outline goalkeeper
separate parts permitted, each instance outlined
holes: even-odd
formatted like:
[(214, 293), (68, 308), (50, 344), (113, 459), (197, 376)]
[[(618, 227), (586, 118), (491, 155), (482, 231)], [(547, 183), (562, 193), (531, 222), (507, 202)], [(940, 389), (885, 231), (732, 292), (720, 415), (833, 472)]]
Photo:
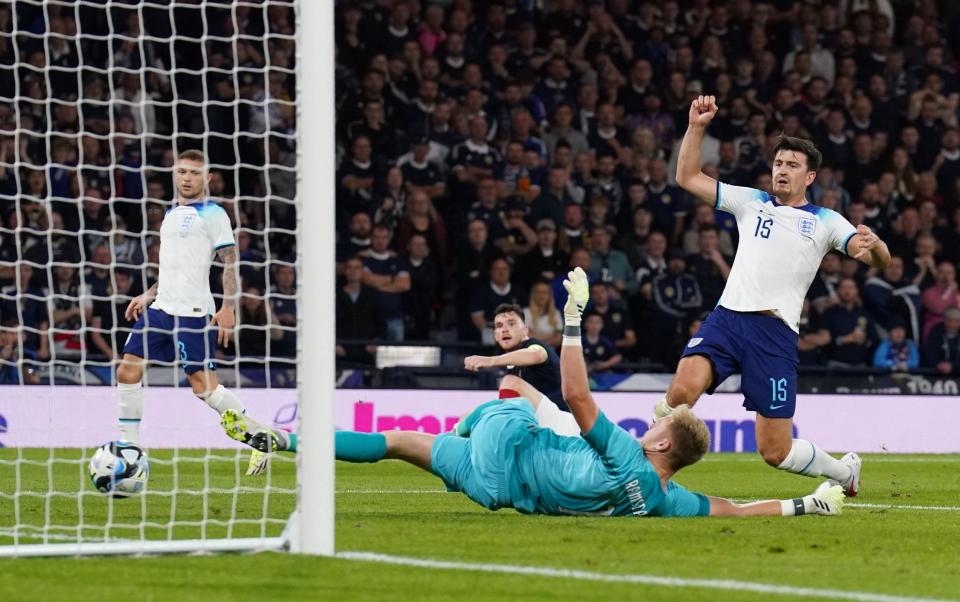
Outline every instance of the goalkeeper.
[[(566, 323), (561, 358), (562, 392), (584, 437), (564, 437), (537, 425), (534, 406), (543, 397), (516, 377), (508, 377), (503, 385), (517, 387), (526, 397), (496, 400), (481, 405), (463, 420), (455, 431), (436, 436), (418, 432), (392, 431), (372, 434), (343, 431), (336, 433), (336, 459), (354, 462), (376, 462), (386, 458), (401, 459), (440, 476), (450, 491), (459, 491), (489, 510), (510, 507), (523, 513), (619, 516), (724, 516), (840, 514), (845, 499), (841, 487), (824, 483), (814, 494), (791, 500), (772, 500), (741, 504), (688, 491), (670, 479), (677, 471), (700, 460), (710, 445), (707, 426), (684, 405), (650, 428), (638, 443), (630, 434), (607, 419), (590, 396), (581, 346), (580, 319), (588, 300), (588, 281), (585, 273), (578, 267), (564, 284), (570, 294), (564, 310)], [(296, 436), (266, 429), (253, 434), (244, 432), (244, 440), (263, 451), (296, 449)]]

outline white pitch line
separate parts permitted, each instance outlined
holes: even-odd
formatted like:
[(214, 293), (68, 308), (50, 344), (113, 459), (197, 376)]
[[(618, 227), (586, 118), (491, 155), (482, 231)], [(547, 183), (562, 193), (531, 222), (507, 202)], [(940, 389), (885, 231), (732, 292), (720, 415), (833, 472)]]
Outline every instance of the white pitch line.
[(902, 505), (884, 504), (862, 503), (846, 503), (847, 507), (871, 508), (880, 509), (914, 510), (935, 511), (960, 511), (960, 507), (954, 506), (942, 506), (920, 505)]
[(800, 597), (851, 600), (857, 602), (956, 602), (942, 599), (911, 597), (868, 592), (802, 587), (733, 580), (698, 579), (639, 574), (610, 574), (570, 569), (502, 564), (457, 562), (398, 556), (368, 552), (347, 552), (336, 553), (337, 558), (357, 561), (372, 562), (421, 568), (520, 575), (581, 580), (598, 582), (639, 584), (678, 588), (693, 588), (736, 591), (748, 591), (762, 594), (787, 595)]
[(401, 489), (397, 490), (379, 490), (357, 489), (346, 489), (344, 490), (336, 490), (335, 494), (404, 494), (436, 494), (449, 493), (444, 490), (405, 490)]
[[(874, 457), (864, 458), (864, 463), (868, 464), (879, 463), (955, 463), (960, 462), (960, 456), (952, 455), (941, 458), (927, 457), (920, 458)], [(762, 462), (758, 455), (757, 457), (731, 458), (724, 458), (720, 457), (704, 458), (700, 462), (712, 463), (719, 462), (725, 463), (732, 462), (736, 463), (745, 462)]]
[[(913, 505), (882, 504), (847, 502), (845, 507), (860, 508), (927, 511), (960, 511), (960, 506)], [(344, 490), (337, 490), (335, 494), (378, 495), (397, 495), (410, 494), (419, 495), (446, 494), (450, 492), (443, 490), (420, 489), (418, 490), (406, 490), (402, 489), (390, 490), (346, 489)], [(737, 500), (740, 502), (745, 502), (749, 500)]]

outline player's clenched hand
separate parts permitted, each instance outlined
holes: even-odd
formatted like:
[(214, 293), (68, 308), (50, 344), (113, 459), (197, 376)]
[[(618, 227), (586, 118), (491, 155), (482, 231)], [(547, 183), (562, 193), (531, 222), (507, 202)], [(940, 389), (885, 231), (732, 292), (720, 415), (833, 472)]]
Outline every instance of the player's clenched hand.
[(211, 318), (211, 325), (218, 326), (217, 342), (226, 348), (230, 343), (232, 335), (232, 330), (235, 325), (235, 314), (233, 308), (229, 306), (224, 306)]
[(705, 127), (711, 122), (719, 109), (716, 103), (716, 98), (713, 96), (705, 96), (701, 95), (692, 101), (689, 113), (689, 124), (692, 126), (698, 126)]
[(589, 300), (589, 281), (585, 272), (580, 267), (576, 267), (575, 269), (569, 272), (566, 280), (562, 283), (568, 293), (568, 297), (564, 307), (564, 315), (566, 324), (579, 326), (582, 314)]
[(475, 372), (483, 368), (489, 367), (489, 358), (485, 356), (473, 355), (474, 356), (469, 356), (464, 359), (464, 367), (466, 370)]
[(152, 300), (144, 294), (141, 294), (130, 301), (125, 311), (125, 318), (129, 321), (136, 321)]
[(857, 235), (859, 238), (860, 251), (853, 257), (856, 259), (860, 259), (866, 255), (879, 245), (880, 240), (877, 236), (868, 226), (862, 224), (857, 227)]

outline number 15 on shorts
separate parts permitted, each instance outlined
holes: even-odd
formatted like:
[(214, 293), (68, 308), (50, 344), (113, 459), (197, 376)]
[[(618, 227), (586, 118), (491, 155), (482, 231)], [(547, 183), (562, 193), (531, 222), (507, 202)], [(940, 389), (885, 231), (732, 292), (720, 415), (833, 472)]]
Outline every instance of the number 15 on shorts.
[(776, 379), (771, 377), (769, 379), (772, 391), (772, 402), (787, 401), (787, 380), (784, 378)]

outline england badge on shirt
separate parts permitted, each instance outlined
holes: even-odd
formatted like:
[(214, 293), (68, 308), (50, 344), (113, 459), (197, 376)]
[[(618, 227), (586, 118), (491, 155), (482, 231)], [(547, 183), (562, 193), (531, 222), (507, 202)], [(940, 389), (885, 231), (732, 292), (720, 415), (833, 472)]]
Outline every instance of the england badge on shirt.
[(799, 217), (798, 227), (800, 234), (806, 236), (811, 237), (814, 235), (816, 228), (816, 218)]

